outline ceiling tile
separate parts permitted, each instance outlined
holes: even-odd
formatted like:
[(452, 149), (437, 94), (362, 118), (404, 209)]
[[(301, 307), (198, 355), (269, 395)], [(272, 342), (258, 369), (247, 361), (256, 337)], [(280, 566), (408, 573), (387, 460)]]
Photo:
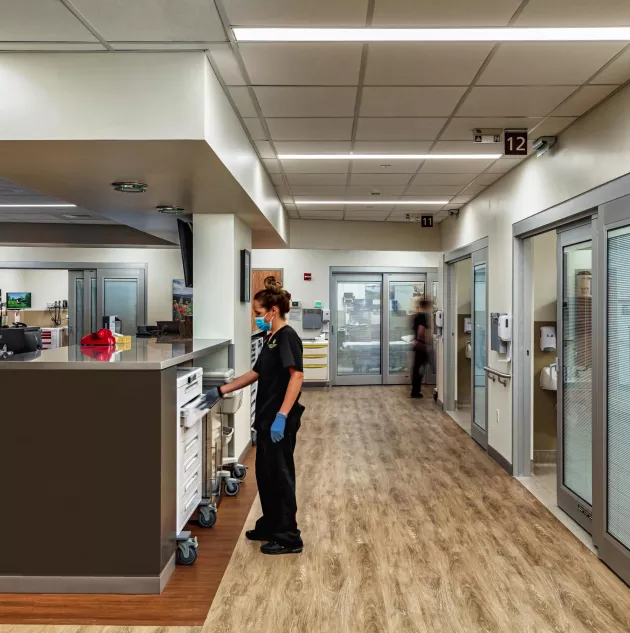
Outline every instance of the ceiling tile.
[(389, 216), (389, 211), (385, 210), (366, 210), (346, 209), (345, 216), (345, 220), (358, 221), (383, 221)]
[(541, 136), (552, 135), (556, 135), (560, 133), (576, 120), (576, 117), (549, 117), (542, 122), (536, 129), (530, 132), (530, 139), (534, 139)]
[(410, 180), (410, 174), (394, 174), (388, 173), (362, 174), (352, 173), (350, 177), (350, 185), (360, 185), (375, 186), (382, 185), (393, 186), (400, 185), (404, 186), (408, 184)]
[(174, 52), (205, 51), (211, 44), (207, 42), (146, 42), (109, 42), (110, 46), (116, 51), (144, 51), (149, 52), (153, 51), (162, 52)]
[(213, 44), (208, 47), (208, 51), (214, 65), (226, 85), (244, 85), (247, 83), (244, 78), (240, 67), (233, 52), (230, 44), (227, 43), (223, 44)]
[(51, 2), (47, 0), (0, 0), (0, 41), (31, 42), (37, 41), (44, 42), (54, 41), (73, 42), (97, 42), (97, 38), (60, 2)]
[(580, 116), (592, 108), (600, 102), (612, 92), (618, 88), (618, 86), (598, 85), (587, 85), (582, 88), (572, 97), (553, 112), (554, 115), (563, 116)]
[(365, 205), (346, 205), (346, 215), (349, 211), (358, 212), (356, 211), (363, 212), (373, 213), (377, 212), (386, 213), (390, 213), (394, 209), (394, 205), (376, 205), (372, 204), (368, 201)]
[(533, 89), (529, 87), (476, 87), (471, 90), (458, 112), (459, 116), (487, 116), (510, 117), (540, 117), (548, 114), (571, 93), (576, 89), (572, 86), (544, 86)]
[(73, 4), (107, 41), (222, 41), (226, 39), (219, 15), (213, 2), (202, 0), (134, 0), (130, 3), (126, 0), (73, 0)]
[(625, 51), (605, 69), (592, 80), (591, 84), (622, 84), (630, 79), (630, 49)]
[[(542, 121), (542, 117), (533, 118), (487, 117), (476, 117), (472, 118), (462, 117), (454, 117), (449, 123), (445, 131), (441, 137), (441, 141), (446, 141), (461, 140), (468, 141), (473, 139), (473, 130), (478, 128), (488, 130), (501, 129), (531, 129)], [(503, 147), (499, 144), (489, 146)]]
[(0, 42), (0, 52), (14, 51), (19, 52), (87, 52), (98, 51), (102, 52), (107, 50), (103, 45), (98, 42), (92, 43), (76, 43), (54, 42)]
[(485, 185), (479, 184), (473, 184), (468, 187), (461, 192), (461, 195), (470, 195), (475, 196), (482, 192), (486, 187)]
[(267, 118), (267, 124), (273, 141), (308, 140), (321, 141), (334, 140), (352, 140), (353, 118)]
[(287, 174), (287, 180), (291, 186), (296, 185), (341, 185), (345, 186), (347, 174), (332, 174), (328, 173), (326, 174)]
[(274, 141), (275, 148), (279, 154), (306, 154), (329, 153), (347, 153), (351, 151), (351, 141)]
[(276, 190), (276, 191), (279, 196), (288, 197), (286, 196), (291, 196), (287, 187), (283, 184), (275, 186)]
[(269, 26), (273, 27), (304, 26), (365, 26), (368, 0), (315, 0), (264, 0), (229, 0), (225, 5), (230, 24), (234, 26)]
[(282, 172), (279, 161), (271, 159), (263, 159), (263, 163), (265, 164), (267, 171), (271, 174), (281, 174)]
[(358, 84), (361, 61), (362, 43), (242, 43), (239, 48), (252, 84), (257, 85), (338, 85), (349, 86)]
[(500, 174), (485, 173), (478, 176), (475, 180), (473, 184), (485, 185), (487, 186), (494, 183), (500, 176)]
[(282, 195), (281, 194), (280, 199), (283, 204), (289, 204), (293, 202), (293, 197), (290, 195)]
[(353, 116), (354, 112), (357, 89), (356, 87), (311, 87), (256, 86), (254, 89), (264, 115), (270, 117), (338, 117)]
[[(375, 200), (393, 197), (396, 197), (403, 194), (405, 187), (404, 185), (353, 185), (348, 186), (346, 194), (348, 198), (369, 198), (371, 195)], [(381, 196), (372, 196), (373, 192), (379, 192)]]
[(297, 211), (297, 208), (295, 204), (291, 203), (287, 203), (286, 205), (285, 203), (285, 208), (289, 211)]
[(245, 87), (230, 87), (228, 90), (240, 114), (243, 118), (248, 117), (252, 118), (257, 116), (257, 112), (253, 101), (249, 93), (249, 88)]
[(408, 174), (412, 174), (416, 172), (419, 166), (421, 161), (417, 160), (358, 160), (353, 162), (351, 171), (354, 173), (365, 173)]
[(267, 141), (256, 141), (255, 144), (261, 157), (261, 158), (272, 159), (276, 157), (276, 155), (271, 144)]
[(530, 0), (522, 12), (514, 22), (514, 26), (540, 26), (544, 27), (555, 26), (580, 26), (584, 27), (607, 26), (630, 26), (630, 4), (624, 0), (552, 0)]
[(244, 118), (243, 120), (248, 131), (253, 140), (267, 140), (267, 135), (261, 122), (259, 118)]
[(472, 139), (462, 141), (438, 141), (430, 152), (432, 154), (503, 154), (503, 145), (500, 143), (496, 144), (494, 143), (490, 144), (474, 143)]
[(440, 117), (449, 116), (465, 91), (465, 87), (364, 87), (362, 95), (360, 113), (361, 117), (380, 116), (386, 117), (405, 116), (413, 117), (418, 116)]
[(506, 173), (519, 164), (524, 159), (518, 158), (506, 158), (504, 157), (494, 162), (488, 169), (486, 173), (493, 174), (502, 174)]
[(304, 219), (319, 220), (343, 220), (343, 210), (319, 209), (321, 210), (300, 208), (299, 209), (300, 216)]
[(282, 174), (270, 174), (271, 179), (274, 185), (279, 186), (284, 186), (285, 184), (284, 178)]
[(409, 204), (405, 205), (396, 205), (394, 209), (393, 214), (398, 215), (403, 215), (403, 216), (407, 213), (421, 214), (425, 213), (430, 214), (441, 209), (443, 205), (442, 204), (434, 205), (423, 204), (419, 205), (412, 205)]
[(626, 45), (620, 42), (513, 42), (500, 44), (496, 52), (476, 83), (478, 85), (577, 85), (584, 83)]
[(364, 85), (403, 85), (408, 86), (437, 85), (444, 86), (451, 85), (460, 86), (470, 84), (487, 56), (493, 48), (494, 43), (424, 42), (407, 42), (403, 43), (369, 43)]
[(293, 208), (289, 208), (288, 209), (289, 205), (285, 205), (285, 207), (290, 218), (296, 219), (300, 217), (298, 212), (297, 209)]
[(285, 173), (320, 174), (333, 174), (348, 173), (349, 161), (341, 160), (283, 160), (282, 163)]
[(402, 140), (406, 141), (415, 139), (422, 140), (434, 140), (446, 122), (447, 118), (373, 118), (360, 117), (358, 121), (356, 139), (361, 140)]
[(414, 185), (457, 185), (460, 189), (474, 180), (478, 174), (472, 173), (425, 173), (421, 171), (415, 178), (413, 182)]
[(470, 195), (460, 195), (462, 196), (458, 196), (451, 201), (451, 203), (456, 204), (466, 204), (471, 201), (474, 196)]
[(425, 161), (420, 171), (421, 175), (430, 173), (437, 174), (479, 174), (492, 164), (493, 160), (431, 160)]
[(331, 185), (327, 186), (307, 185), (291, 185), (291, 191), (294, 196), (310, 196), (315, 199), (330, 197), (345, 198), (346, 190), (345, 184), (338, 186)]
[(376, 0), (372, 26), (409, 27), (422, 27), (445, 26), (462, 27), (485, 26), (505, 26), (521, 4), (521, 0), (475, 0), (473, 8), (469, 0)]
[(361, 153), (410, 154), (427, 153), (432, 144), (432, 141), (356, 141), (354, 144), (354, 153)]
[(444, 196), (450, 197), (459, 193), (463, 186), (461, 185), (428, 185), (412, 184), (406, 193), (406, 195), (413, 195)]

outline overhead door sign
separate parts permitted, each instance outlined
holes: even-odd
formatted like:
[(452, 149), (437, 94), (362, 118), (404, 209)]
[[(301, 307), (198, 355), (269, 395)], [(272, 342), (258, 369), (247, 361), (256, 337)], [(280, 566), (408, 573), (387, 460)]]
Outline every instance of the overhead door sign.
[(422, 227), (431, 228), (433, 227), (433, 215), (422, 215), (421, 218), (421, 225)]
[(526, 156), (528, 151), (528, 130), (506, 130), (504, 133), (504, 154), (507, 156)]

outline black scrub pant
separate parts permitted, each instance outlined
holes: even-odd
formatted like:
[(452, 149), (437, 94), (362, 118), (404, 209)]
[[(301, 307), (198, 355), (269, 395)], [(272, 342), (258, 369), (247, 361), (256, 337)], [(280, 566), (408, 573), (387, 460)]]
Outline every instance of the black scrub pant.
[(298, 547), (302, 545), (301, 533), (297, 526), (296, 515), (297, 510), (294, 454), (297, 432), (286, 432), (284, 438), (278, 443), (272, 443), (269, 429), (257, 433), (256, 458), (256, 474), (263, 515), (256, 523), (255, 530), (271, 540), (288, 547)]
[(411, 396), (417, 396), (421, 394), (421, 385), (424, 372), (428, 359), (426, 352), (423, 350), (419, 351), (415, 351), (412, 378), (412, 389)]

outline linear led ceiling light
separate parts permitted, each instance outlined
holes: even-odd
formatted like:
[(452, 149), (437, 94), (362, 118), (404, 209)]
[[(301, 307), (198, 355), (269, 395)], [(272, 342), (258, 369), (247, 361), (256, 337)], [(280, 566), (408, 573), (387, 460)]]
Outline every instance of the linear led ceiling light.
[(501, 157), (503, 154), (278, 154), (279, 160), (495, 160)]
[(57, 209), (64, 208), (76, 208), (76, 205), (72, 204), (0, 204), (0, 208), (53, 208)]
[(362, 205), (366, 206), (379, 205), (441, 205), (448, 204), (451, 200), (297, 200), (294, 202), (298, 205)]
[(478, 41), (498, 42), (521, 41), (630, 41), (630, 27), (554, 28), (520, 28), (516, 27), (498, 28), (263, 28), (244, 28), (238, 27), (233, 29), (236, 40), (243, 42), (395, 42), (401, 41), (418, 42), (451, 41), (455, 42)]

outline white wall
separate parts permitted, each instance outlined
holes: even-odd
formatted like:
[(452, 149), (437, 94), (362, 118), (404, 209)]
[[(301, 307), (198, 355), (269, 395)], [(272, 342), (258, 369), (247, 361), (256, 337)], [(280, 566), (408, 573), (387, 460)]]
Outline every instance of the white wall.
[[(437, 267), (440, 259), (440, 252), (371, 251), (288, 249), (255, 249), (252, 253), (252, 268), (265, 269), (281, 268), (284, 272), (283, 283), (294, 299), (302, 301), (303, 307), (313, 307), (315, 301), (322, 300), (326, 308), (330, 308), (330, 289), (329, 278), (331, 266), (373, 266), (386, 268), (390, 266), (403, 267)], [(290, 323), (301, 336), (312, 337), (315, 333), (311, 330), (302, 331), (301, 321), (291, 321)], [(304, 281), (304, 272), (311, 272), (312, 281)]]
[[(34, 247), (0, 247), (0, 261), (5, 262), (35, 261), (46, 262), (77, 262), (96, 263), (100, 262), (131, 263), (148, 263), (148, 292), (147, 319), (150, 324), (158, 320), (170, 320), (172, 316), (172, 280), (184, 278), (180, 251), (176, 249), (141, 249)], [(55, 294), (61, 293), (61, 286), (56, 286)], [(54, 298), (67, 298), (67, 289), (63, 296)], [(28, 287), (20, 289), (28, 292)]]
[[(442, 249), (447, 252), (487, 236), (489, 240), (489, 312), (512, 312), (512, 224), (630, 172), (630, 88), (626, 87), (559, 136), (558, 145), (548, 154), (540, 158), (532, 157), (490, 187), (461, 210), (458, 218), (448, 218), (442, 224)], [(506, 388), (499, 384), (489, 382), (488, 424), (489, 444), (508, 460), (512, 461), (512, 387)], [(490, 351), (489, 364), (505, 372), (506, 366), (497, 364), (497, 354)]]
[[(557, 235), (555, 231), (550, 231), (532, 238), (533, 254), (533, 292), (534, 296), (533, 315), (533, 321), (557, 321)], [(534, 332), (535, 336), (539, 338), (539, 333)]]

